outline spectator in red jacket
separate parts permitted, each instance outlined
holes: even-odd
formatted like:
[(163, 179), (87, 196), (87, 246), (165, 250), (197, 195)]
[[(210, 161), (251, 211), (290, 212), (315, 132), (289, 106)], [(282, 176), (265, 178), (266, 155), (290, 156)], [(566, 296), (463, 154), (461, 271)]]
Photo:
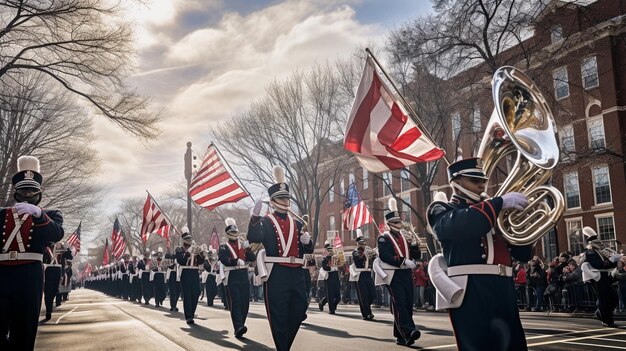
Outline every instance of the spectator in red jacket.
[(526, 284), (526, 272), (525, 268), (523, 264), (519, 264), (518, 266), (517, 273), (515, 279), (515, 284), (519, 286), (525, 286)]
[(417, 308), (423, 308), (425, 300), (424, 299), (424, 295), (426, 288), (428, 284), (429, 278), (426, 274), (423, 263), (417, 261), (416, 268), (413, 273), (413, 279), (415, 290), (415, 295), (414, 293), (415, 299), (414, 306)]

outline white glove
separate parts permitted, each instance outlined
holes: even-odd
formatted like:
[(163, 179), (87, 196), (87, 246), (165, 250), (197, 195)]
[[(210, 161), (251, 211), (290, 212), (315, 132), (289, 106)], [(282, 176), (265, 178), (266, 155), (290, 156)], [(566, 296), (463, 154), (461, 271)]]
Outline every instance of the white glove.
[(245, 267), (245, 263), (242, 259), (238, 259), (237, 262), (237, 267)]
[(20, 203), (16, 203), (14, 207), (16, 211), (19, 215), (28, 214), (29, 214), (37, 218), (40, 218), (42, 214), (42, 209), (37, 206), (24, 202)]
[(263, 202), (261, 200), (257, 200), (255, 203), (254, 207), (252, 211), (252, 215), (255, 216), (259, 216), (261, 212), (263, 206)]
[(246, 240), (242, 243), (242, 247), (245, 249), (246, 249), (250, 247), (250, 244), (248, 240)]
[(616, 255), (612, 255), (609, 259), (611, 262), (616, 263), (621, 259), (623, 255), (619, 254), (614, 254)]
[(307, 231), (300, 236), (300, 242), (305, 245), (307, 245), (309, 244), (311, 240), (310, 235)]
[(512, 192), (506, 194), (502, 196), (503, 204), (503, 209), (515, 209), (521, 211), (528, 206), (529, 202), (527, 198), (524, 194), (517, 192)]
[(403, 263), (403, 266), (406, 268), (414, 269), (416, 268), (416, 264), (411, 260), (406, 258), (405, 259)]

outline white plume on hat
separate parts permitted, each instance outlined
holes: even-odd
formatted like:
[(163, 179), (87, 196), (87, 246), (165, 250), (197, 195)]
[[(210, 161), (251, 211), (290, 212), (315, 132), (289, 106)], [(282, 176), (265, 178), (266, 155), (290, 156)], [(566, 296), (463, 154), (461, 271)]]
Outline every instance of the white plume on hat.
[(434, 201), (443, 202), (448, 202), (448, 198), (445, 192), (439, 191), (437, 191), (434, 196)]
[(40, 163), (38, 159), (36, 157), (32, 156), (22, 156), (18, 158), (18, 172), (29, 170), (35, 172), (40, 173)]
[(235, 225), (236, 225), (236, 223), (235, 219), (228, 217), (230, 218), (226, 218), (225, 221), (226, 226)]
[(273, 167), (273, 172), (276, 183), (285, 183), (285, 172), (283, 168), (277, 165)]
[(159, 253), (163, 253), (163, 248), (162, 247), (158, 247), (157, 253), (158, 252)]
[(184, 233), (189, 233), (189, 228), (187, 226), (183, 226), (181, 229), (181, 232)]
[(397, 204), (397, 200), (395, 198), (391, 197), (388, 202), (388, 206), (390, 211), (393, 212), (397, 212), (398, 210)]
[(360, 228), (357, 228), (356, 231), (356, 237), (357, 239), (364, 236), (363, 235), (363, 234)]
[(589, 238), (595, 236), (597, 236), (597, 234), (594, 229), (588, 226), (586, 226), (582, 229), (582, 233), (584, 237), (585, 238)]

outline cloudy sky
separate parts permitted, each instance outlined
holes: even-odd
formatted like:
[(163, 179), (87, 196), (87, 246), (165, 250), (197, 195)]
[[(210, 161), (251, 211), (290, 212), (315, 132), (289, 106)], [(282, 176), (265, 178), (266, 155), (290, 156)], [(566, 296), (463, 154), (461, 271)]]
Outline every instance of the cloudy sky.
[(105, 200), (105, 212), (110, 214), (116, 212), (120, 199), (131, 196), (144, 196), (147, 188), (158, 200), (170, 189), (183, 181), (183, 157), (186, 141), (192, 141), (195, 151), (200, 152), (209, 144), (208, 127), (244, 110), (253, 100), (263, 96), (265, 86), (272, 80), (286, 77), (295, 69), (306, 70), (316, 62), (330, 61), (352, 54), (356, 48), (382, 41), (389, 30), (395, 28), (404, 21), (430, 10), (429, 0), (312, 0), (308, 1), (250, 0), (149, 0), (148, 4), (128, 9), (128, 16), (136, 23), (137, 71), (130, 79), (141, 93), (151, 96), (155, 107), (162, 111), (163, 121), (160, 126), (162, 133), (159, 138), (146, 144), (138, 141), (104, 119), (97, 117), (95, 147), (99, 150), (102, 168), (100, 180), (109, 191)]

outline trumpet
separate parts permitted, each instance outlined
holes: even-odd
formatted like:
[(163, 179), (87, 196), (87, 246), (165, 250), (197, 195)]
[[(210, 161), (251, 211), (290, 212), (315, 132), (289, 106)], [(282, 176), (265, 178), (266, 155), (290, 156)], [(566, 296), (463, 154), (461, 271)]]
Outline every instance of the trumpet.
[(345, 265), (346, 261), (345, 255), (343, 249), (333, 249), (333, 253), (331, 259), (331, 267), (340, 267)]

